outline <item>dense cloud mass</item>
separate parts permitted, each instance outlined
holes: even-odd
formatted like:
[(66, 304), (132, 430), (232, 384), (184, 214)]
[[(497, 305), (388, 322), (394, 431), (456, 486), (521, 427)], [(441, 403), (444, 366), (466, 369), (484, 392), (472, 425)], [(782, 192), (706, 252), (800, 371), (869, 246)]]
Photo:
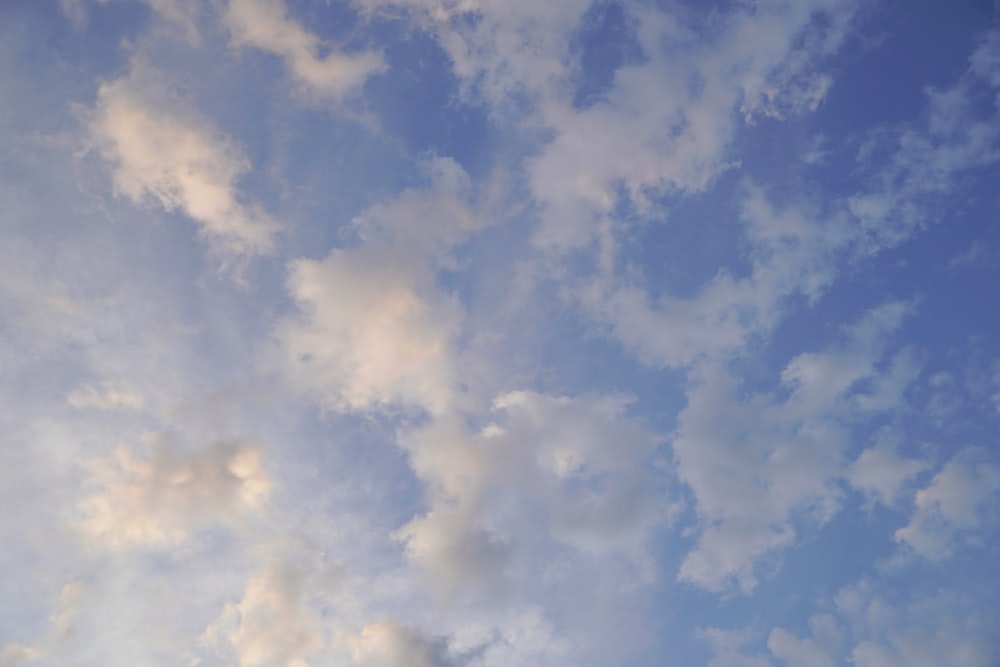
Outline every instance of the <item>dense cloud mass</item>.
[(994, 295), (1000, 272), (996, 182), (1000, 166), (1000, 15), (987, 4), (833, 0), (733, 2), (526, 0), (16, 0), (0, 3), (0, 537), (0, 667), (187, 665), (203, 667), (601, 667), (612, 665), (739, 667), (994, 667), (999, 664), (1000, 334)]

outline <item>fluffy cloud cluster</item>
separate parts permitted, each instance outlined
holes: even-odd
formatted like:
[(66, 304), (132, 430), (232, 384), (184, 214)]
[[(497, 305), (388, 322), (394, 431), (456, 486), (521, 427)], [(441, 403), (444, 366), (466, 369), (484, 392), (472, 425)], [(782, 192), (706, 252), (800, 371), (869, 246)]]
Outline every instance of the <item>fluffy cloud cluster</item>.
[(267, 667), (278, 665), (285, 667), (309, 667), (308, 658), (325, 646), (325, 636), (322, 617), (307, 603), (310, 592), (306, 588), (309, 583), (303, 573), (289, 565), (274, 565), (248, 579), (241, 601), (227, 605), (222, 614), (204, 633), (201, 641), (210, 647), (224, 647), (231, 651), (240, 667)]
[(408, 190), (389, 203), (378, 204), (353, 221), (361, 242), (355, 247), (335, 249), (324, 260), (297, 259), (289, 267), (288, 290), (299, 306), (300, 315), (283, 323), (277, 334), (287, 370), (297, 387), (314, 395), (328, 408), (344, 411), (392, 406), (417, 407), (437, 414), (452, 408), (457, 388), (455, 342), (464, 313), (460, 302), (437, 285), (437, 271), (451, 246), (481, 225), (469, 202), (471, 194), (467, 176), (453, 160), (437, 159), (428, 164), (430, 188)]
[(1000, 493), (1000, 466), (990, 461), (983, 450), (972, 448), (960, 451), (936, 474), (927, 487), (918, 491), (915, 496), (915, 511), (909, 523), (895, 532), (895, 540), (909, 546), (914, 552), (932, 561), (940, 561), (952, 556), (964, 543), (981, 541), (984, 530), (997, 525), (1000, 515), (995, 509), (996, 500)]
[(151, 440), (152, 452), (148, 459), (137, 459), (126, 449), (120, 448), (107, 457), (87, 462), (92, 493), (80, 502), (81, 526), (85, 533), (95, 543), (115, 550), (136, 546), (173, 546), (186, 539), (191, 530), (218, 522), (236, 523), (260, 510), (269, 495), (270, 482), (263, 464), (260, 450), (247, 444), (222, 442), (192, 452), (180, 452), (167, 440), (153, 436)]
[(947, 664), (959, 667), (986, 667), (995, 663), (1000, 656), (1000, 645), (991, 631), (992, 619), (973, 607), (970, 599), (962, 599), (953, 593), (941, 591), (928, 595), (916, 595), (901, 599), (883, 591), (867, 580), (842, 588), (835, 597), (835, 608), (843, 617), (854, 643), (850, 653), (850, 660), (859, 667), (901, 667), (905, 665), (924, 666)]
[[(969, 69), (957, 83), (942, 91), (931, 91), (924, 122), (892, 137), (897, 143), (886, 148), (891, 156), (875, 180), (881, 186), (856, 193), (843, 208), (800, 199), (775, 207), (764, 190), (752, 184), (746, 184), (740, 210), (750, 266), (744, 277), (724, 269), (699, 287), (694, 297), (675, 297), (667, 291), (656, 296), (631, 266), (618, 269), (618, 241), (606, 231), (601, 232), (601, 272), (576, 293), (586, 312), (645, 363), (656, 366), (686, 366), (699, 359), (736, 356), (753, 340), (768, 333), (782, 320), (790, 297), (819, 298), (834, 281), (844, 258), (874, 254), (905, 239), (936, 218), (934, 198), (949, 188), (962, 173), (1000, 159), (996, 104), (984, 111), (975, 103), (979, 86), (997, 92), (997, 83), (987, 65), (996, 59), (998, 39), (994, 35), (985, 40), (971, 57)], [(615, 169), (609, 161), (575, 152), (552, 165), (553, 182), (547, 179), (539, 185), (539, 202), (563, 192), (570, 232), (578, 234), (587, 227), (579, 223), (592, 209), (598, 217), (607, 216), (615, 202), (615, 185), (624, 179), (633, 200), (641, 201), (651, 182), (627, 177), (645, 148), (656, 143), (643, 137), (632, 151), (617, 150), (627, 139), (615, 136), (599, 153), (621, 155), (628, 165), (602, 177), (576, 177), (569, 191), (561, 186), (576, 165), (597, 165), (603, 169)], [(706, 133), (719, 145), (708, 152), (711, 141), (696, 140), (697, 151), (707, 151), (704, 160), (680, 155), (665, 164), (688, 168), (703, 163), (717, 165), (727, 143), (717, 138), (727, 134), (716, 129)], [(816, 43), (821, 53), (844, 37), (850, 4), (830, 13), (832, 34)], [(616, 123), (603, 118), (581, 133), (573, 145), (590, 151), (592, 137), (606, 137)], [(708, 179), (687, 179), (673, 176), (660, 179), (680, 187), (702, 188)], [(778, 62), (806, 64), (804, 52), (795, 57), (772, 54)], [(560, 138), (539, 159), (536, 175), (559, 145)], [(766, 23), (765, 12), (739, 25), (753, 33), (753, 20)], [(638, 122), (639, 127), (662, 127), (663, 122)], [(790, 13), (809, 26), (809, 14)], [(710, 106), (716, 113), (728, 106), (717, 101)], [(644, 104), (641, 109), (665, 109), (663, 104)], [(729, 122), (725, 115), (715, 121), (720, 129)], [(611, 113), (598, 106), (584, 113)], [(651, 151), (657, 157), (672, 153), (665, 149)], [(593, 226), (593, 235), (608, 225)], [(629, 80), (622, 74), (618, 86)], [(643, 173), (656, 173), (651, 165)]]
[(624, 553), (641, 561), (648, 532), (663, 517), (664, 505), (658, 498), (655, 476), (649, 468), (656, 439), (624, 414), (625, 403), (617, 397), (559, 397), (527, 392), (516, 392), (499, 397), (494, 404), (493, 420), (475, 432), (458, 418), (441, 419), (401, 439), (415, 473), (428, 484), (428, 511), (401, 528), (397, 535), (405, 543), (407, 556), (428, 571), (446, 597), (464, 597), (470, 590), (498, 594), (511, 574), (522, 568), (538, 567), (522, 560), (551, 540), (594, 554)]
[[(839, 483), (846, 454), (852, 444), (850, 424), (865, 414), (862, 406), (873, 396), (858, 386), (863, 380), (875, 385), (886, 372), (879, 369), (891, 333), (899, 328), (908, 309), (905, 304), (893, 303), (874, 310), (848, 331), (846, 341), (821, 353), (804, 353), (792, 359), (781, 374), (781, 393), (755, 393), (741, 397), (738, 381), (722, 367), (708, 366), (699, 370), (697, 383), (688, 394), (688, 403), (679, 417), (679, 428), (673, 443), (679, 478), (691, 489), (702, 528), (698, 543), (680, 566), (679, 578), (717, 592), (735, 586), (747, 593), (757, 585), (756, 569), (760, 559), (795, 541), (797, 519), (822, 525), (839, 509), (842, 494)], [(903, 376), (904, 385), (912, 378)]]
[(800, 667), (830, 667), (848, 662), (859, 667), (888, 667), (953, 665), (957, 667), (990, 667), (1000, 656), (1000, 646), (993, 633), (991, 615), (976, 607), (972, 600), (947, 592), (894, 594), (866, 579), (842, 587), (831, 599), (821, 602), (799, 631), (779, 626), (765, 633), (754, 627), (730, 630), (715, 628), (702, 629), (701, 635), (712, 647), (714, 655), (708, 664), (712, 667), (776, 667), (782, 665)]

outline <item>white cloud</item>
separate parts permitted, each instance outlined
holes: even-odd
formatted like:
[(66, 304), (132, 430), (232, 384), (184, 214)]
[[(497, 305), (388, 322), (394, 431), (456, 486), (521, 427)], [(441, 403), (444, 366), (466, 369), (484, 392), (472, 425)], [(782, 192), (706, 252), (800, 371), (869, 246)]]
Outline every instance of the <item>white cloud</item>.
[(625, 402), (615, 397), (559, 397), (521, 391), (504, 395), (495, 400), (494, 422), (474, 433), (458, 418), (441, 419), (414, 433), (404, 434), (400, 444), (408, 451), (415, 474), (427, 483), (429, 510), (400, 529), (397, 536), (406, 543), (406, 555), (429, 572), (446, 598), (482, 592), (488, 596), (497, 592), (519, 562), (520, 553), (533, 553), (554, 541), (599, 557), (619, 553), (642, 562), (649, 530), (664, 516), (649, 466), (655, 439), (624, 414)]
[(40, 636), (30, 645), (10, 641), (0, 649), (0, 667), (16, 667), (33, 663), (52, 664), (52, 654), (58, 651), (71, 635), (75, 632), (77, 619), (85, 609), (82, 603), (86, 588), (81, 581), (73, 581), (62, 587), (55, 609), (48, 619), (48, 631)]
[(807, 202), (792, 203), (781, 209), (775, 207), (760, 188), (747, 184), (742, 202), (741, 214), (750, 251), (751, 268), (745, 277), (736, 277), (722, 269), (691, 298), (679, 298), (666, 294), (653, 301), (644, 288), (609, 272), (593, 280), (577, 293), (581, 303), (592, 317), (610, 328), (609, 333), (646, 364), (653, 366), (687, 366), (700, 360), (725, 358), (737, 353), (749, 342), (769, 332), (780, 321), (788, 297), (802, 295), (812, 300), (818, 298), (835, 277), (834, 259), (850, 240), (842, 218), (819, 220), (820, 212)]
[(5, 645), (0, 653), (0, 667), (18, 667), (36, 661), (40, 656), (39, 652), (33, 648), (16, 642), (12, 642)]
[(432, 31), (450, 59), (453, 72), (463, 84), (467, 95), (480, 96), (499, 111), (518, 110), (526, 97), (528, 105), (535, 96), (547, 96), (563, 87), (571, 74), (570, 39), (592, 0), (554, 0), (543, 3), (520, 0), (354, 0), (354, 4), (368, 12), (405, 8)]
[[(158, 66), (183, 65), (183, 83), (238, 124), (246, 152), (228, 134), (180, 103), (162, 78), (139, 66), (101, 90), (89, 124), (122, 201), (89, 200), (75, 191), (64, 208), (3, 206), (17, 234), (4, 234), (0, 366), (14, 369), (3, 387), (2, 664), (476, 667), (642, 664), (676, 649), (675, 662), (706, 662), (685, 651), (691, 621), (753, 616), (760, 631), (706, 630), (716, 666), (993, 665), (988, 607), (977, 613), (949, 599), (918, 608), (853, 590), (808, 627), (759, 625), (775, 614), (786, 624), (801, 610), (802, 596), (854, 568), (878, 541), (829, 552), (833, 570), (821, 564), (789, 574), (756, 597), (712, 610), (712, 598), (657, 577), (660, 567), (676, 567), (681, 582), (720, 592), (749, 591), (805, 532), (815, 535), (817, 553), (845, 535), (868, 539), (878, 526), (863, 516), (818, 531), (840, 509), (848, 482), (875, 501), (894, 505), (925, 485), (912, 520), (898, 534), (903, 550), (931, 557), (991, 536), (996, 463), (984, 458), (919, 475), (928, 468), (888, 440), (867, 441), (867, 432), (889, 420), (904, 443), (922, 431), (924, 414), (895, 414), (908, 400), (924, 354), (887, 345), (909, 308), (897, 303), (873, 312), (829, 347), (808, 342), (860, 302), (852, 289), (887, 266), (851, 265), (862, 279), (821, 300), (861, 238), (855, 218), (822, 195), (789, 199), (778, 184), (765, 191), (746, 178), (737, 200), (717, 203), (734, 215), (711, 228), (733, 233), (719, 244), (740, 252), (689, 297), (668, 293), (667, 272), (637, 275), (648, 257), (632, 251), (631, 222), (659, 224), (657, 201), (692, 203), (697, 216), (722, 170), (739, 169), (740, 124), (817, 108), (831, 84), (824, 58), (839, 48), (855, 3), (788, 2), (622, 3), (624, 18), (644, 54), (612, 75), (601, 100), (576, 108), (574, 84), (589, 0), (400, 0), (430, 24), (475, 109), (401, 110), (421, 140), (447, 129), (472, 176), (449, 159), (429, 159), (427, 183), (384, 199), (410, 166), (388, 128), (379, 136), (343, 137), (327, 116), (283, 110), (265, 80), (255, 119), (237, 118), (255, 73), (282, 71), (313, 100), (348, 101), (384, 63), (376, 54), (346, 54), (303, 16), (342, 16), (359, 21), (352, 37), (389, 40), (392, 56), (415, 54), (404, 74), (417, 84), (454, 85), (409, 14), (392, 14), (368, 22), (276, 0), (216, 0), (199, 6), (195, 23), (219, 44), (181, 44), (164, 25), (198, 0), (125, 2), (98, 8), (114, 20), (91, 27), (57, 50), (59, 68), (81, 74), (114, 67), (115, 38), (127, 54), (174, 49)], [(157, 247), (175, 233), (108, 222), (135, 213), (128, 199), (191, 216), (214, 251), (228, 259), (275, 252), (277, 226), (244, 188), (248, 153), (270, 160), (255, 166), (286, 188), (282, 205), (299, 213), (287, 247), (312, 249), (256, 262), (254, 288), (235, 294), (209, 277), (197, 280), (187, 245)], [(573, 339), (579, 321), (555, 307), (539, 322), (511, 313), (508, 330), (487, 314), (502, 299), (519, 262), (531, 263), (545, 296), (573, 293), (590, 315), (650, 367), (672, 366), (680, 373), (634, 368), (603, 344)], [(490, 223), (474, 183), (494, 159), (513, 172), (521, 208), (510, 226), (475, 238)], [(107, 446), (168, 419), (185, 442), (209, 442), (218, 433), (252, 433), (283, 446), (267, 455), (241, 442), (186, 449), (158, 440), (148, 452)], [(979, 50), (975, 110), (944, 95), (935, 97), (935, 132), (949, 137), (949, 110), (981, 114), (998, 51)], [(0, 149), (0, 180), (25, 199), (57, 189)], [(668, 529), (673, 476), (688, 486), (695, 514), (689, 532)], [(950, 580), (977, 592), (982, 583), (942, 567), (888, 583), (935, 587)], [(839, 171), (844, 128), (829, 129), (830, 163), (792, 178), (797, 192), (812, 190), (810, 177)], [(675, 470), (660, 459), (659, 438), (633, 413), (644, 409), (658, 429), (674, 429)], [(47, 103), (66, 100), (35, 62), (0, 58), (0, 69), (22, 68), (52, 94)], [(344, 562), (344, 580), (334, 589), (302, 563)], [(292, 384), (261, 376), (253, 354), (270, 351)], [(259, 566), (276, 533), (294, 543), (279, 563)], [(348, 188), (330, 159), (367, 161)], [(771, 119), (747, 131), (747, 141), (786, 135)], [(955, 433), (980, 415), (960, 404), (946, 424)], [(457, 118), (483, 113), (491, 142)], [(808, 301), (780, 339), (769, 339), (784, 317)], [(74, 44), (105, 44), (76, 64)], [(332, 212), (369, 207), (349, 224)], [(598, 244), (597, 275), (580, 279)], [(630, 403), (615, 392), (629, 386), (642, 400)], [(87, 227), (46, 222), (91, 217)], [(907, 288), (874, 279), (876, 291)], [(351, 415), (316, 414), (315, 404)], [(597, 34), (598, 43), (633, 35)], [(328, 189), (298, 188), (313, 178)]]
[(299, 315), (280, 324), (277, 334), (284, 368), (298, 388), (314, 395), (325, 407), (343, 412), (390, 406), (418, 407), (439, 415), (454, 405), (457, 390), (455, 342), (465, 313), (459, 301), (436, 285), (436, 269), (447, 262), (449, 249), (481, 224), (468, 202), (470, 195), (467, 176), (452, 160), (440, 159), (429, 162), (430, 188), (407, 190), (392, 201), (374, 206), (353, 221), (363, 244), (352, 248), (335, 249), (324, 260), (298, 259), (290, 264), (288, 290), (299, 306)]
[(992, 507), (992, 502), (1000, 492), (1000, 466), (988, 459), (984, 450), (971, 447), (958, 453), (936, 474), (927, 487), (918, 491), (915, 496), (916, 508), (908, 524), (895, 532), (896, 541), (906, 544), (919, 555), (932, 561), (940, 561), (950, 557), (963, 545), (980, 543), (982, 539), (980, 531), (994, 525), (999, 517)]
[(742, 104), (747, 116), (766, 110), (773, 115), (814, 110), (830, 86), (830, 77), (817, 71), (816, 61), (832, 54), (842, 44), (857, 2), (840, 0), (742, 5), (706, 24), (676, 6), (671, 13), (635, 2), (621, 5), (635, 29), (636, 50), (642, 52), (646, 62), (619, 67), (604, 100), (584, 110), (574, 108), (575, 82), (581, 71), (573, 45), (591, 3), (587, 0), (563, 0), (543, 3), (503, 0), (356, 0), (355, 4), (368, 12), (403, 7), (424, 22), (450, 57), (452, 70), (473, 100), (485, 100), (495, 113), (552, 133), (553, 140), (528, 162), (528, 180), (542, 220), (535, 240), (550, 250), (580, 249), (596, 239), (620, 194), (638, 209), (647, 209), (652, 194), (702, 191), (717, 174), (737, 164), (726, 154), (736, 129), (736, 109)]
[(551, 622), (539, 608), (528, 608), (509, 614), (485, 634), (491, 640), (484, 648), (482, 640), (470, 647), (467, 655), (480, 657), (471, 663), (483, 667), (505, 667), (509, 665), (524, 665), (530, 667), (542, 667), (559, 664), (582, 664), (584, 660), (593, 660), (582, 650), (586, 645), (583, 637), (572, 641), (560, 635)]
[[(692, 34), (699, 29), (685, 24), (683, 14), (668, 17), (650, 8), (636, 10), (639, 22), (638, 39), (648, 62), (619, 69), (605, 101), (578, 112), (564, 98), (542, 105), (542, 116), (557, 136), (530, 164), (533, 195), (543, 210), (538, 242), (556, 248), (581, 248), (595, 240), (620, 195), (641, 213), (648, 209), (652, 196), (703, 191), (718, 174), (737, 165), (728, 152), (737, 128), (734, 111), (742, 99), (749, 115), (763, 104), (750, 101), (763, 88), (770, 88), (768, 108), (813, 109), (830, 84), (823, 76), (811, 83), (800, 83), (799, 76), (814, 60), (839, 46), (855, 3), (835, 1), (763, 4), (732, 12), (713, 25), (710, 33), (695, 41)], [(813, 19), (821, 14), (831, 20), (813, 25)]]
[(846, 340), (820, 353), (803, 353), (790, 360), (781, 375), (781, 390), (788, 392), (786, 398), (763, 392), (745, 395), (730, 372), (714, 364), (696, 368), (696, 384), (688, 393), (688, 404), (679, 417), (678, 430), (673, 443), (678, 476), (693, 492), (701, 529), (698, 543), (682, 562), (678, 575), (681, 580), (718, 592), (737, 586), (747, 594), (757, 585), (757, 570), (761, 561), (794, 542), (798, 522), (822, 525), (840, 508), (841, 492), (838, 482), (850, 442), (850, 423), (857, 418), (856, 407), (865, 380), (877, 386), (882, 373), (878, 368), (890, 336), (899, 327), (909, 308), (904, 304), (894, 303), (871, 310), (861, 321), (846, 331)]
[(854, 645), (850, 652), (850, 660), (858, 667), (937, 667), (944, 665), (959, 667), (992, 667), (1000, 656), (1000, 646), (995, 635), (995, 620), (988, 608), (977, 607), (972, 600), (948, 590), (940, 590), (929, 596), (913, 595), (906, 596), (881, 594), (867, 580), (840, 590), (836, 597), (837, 611), (851, 623)]
[(274, 565), (260, 572), (247, 581), (242, 599), (237, 603), (228, 604), (219, 618), (205, 632), (201, 640), (208, 646), (227, 646), (234, 654), (240, 667), (308, 667), (310, 656), (321, 650), (326, 642), (322, 617), (309, 603), (309, 592), (304, 574), (291, 565)]
[[(155, 14), (162, 24), (179, 30), (182, 36), (191, 44), (197, 44), (200, 39), (200, 35), (198, 27), (198, 19), (206, 6), (198, 0), (143, 0)], [(109, 0), (99, 0), (104, 3)]]
[(864, 450), (847, 469), (846, 476), (851, 485), (866, 495), (871, 502), (875, 501), (890, 507), (897, 505), (905, 486), (920, 473), (928, 468), (929, 464), (925, 461), (899, 456), (896, 445), (889, 436), (882, 436), (874, 446)]
[[(181, 36), (192, 45), (197, 45), (200, 38), (198, 23), (199, 17), (205, 5), (198, 0), (142, 0), (150, 9), (160, 22), (156, 27), (160, 28), (164, 27), (179, 30)], [(82, 30), (86, 28), (88, 23), (88, 16), (87, 5), (96, 2), (102, 5), (107, 5), (112, 0), (60, 0), (60, 5), (64, 14), (72, 23), (75, 29)]]
[[(859, 667), (992, 667), (1000, 656), (1000, 644), (995, 637), (993, 615), (989, 606), (982, 606), (982, 600), (990, 600), (987, 593), (978, 604), (970, 598), (926, 582), (894, 590), (882, 584), (863, 579), (841, 589), (832, 599), (817, 604), (823, 611), (811, 614), (808, 625), (811, 636), (802, 637), (783, 627), (773, 628), (765, 642), (770, 655), (790, 667), (828, 667), (850, 663)], [(708, 628), (700, 631), (701, 636), (713, 644), (715, 655), (709, 665), (721, 667), (761, 667), (773, 664), (760, 647), (760, 632), (752, 626), (741, 629)], [(929, 595), (917, 591), (926, 588), (935, 591)]]
[(263, 466), (260, 449), (241, 443), (217, 443), (201, 450), (181, 454), (168, 440), (153, 435), (151, 457), (137, 460), (127, 449), (120, 448), (107, 457), (89, 461), (85, 465), (90, 474), (88, 484), (94, 491), (79, 503), (81, 528), (94, 544), (117, 549), (139, 546), (172, 546), (184, 541), (191, 530), (219, 521), (233, 523), (261, 509), (269, 494), (270, 482)]
[(81, 30), (86, 27), (87, 19), (87, 14), (85, 0), (60, 0), (60, 8), (65, 16), (73, 25), (74, 29)]
[(57, 636), (65, 637), (74, 631), (77, 620), (81, 613), (87, 585), (80, 581), (74, 581), (65, 585), (60, 593), (58, 605), (55, 611), (50, 617), (50, 622)]
[(297, 82), (308, 94), (323, 99), (339, 100), (357, 91), (369, 77), (385, 70), (386, 66), (382, 56), (378, 52), (370, 51), (348, 54), (331, 49), (324, 57), (319, 54), (327, 48), (320, 39), (288, 15), (289, 11), (283, 0), (229, 0), (225, 13), (225, 22), (231, 33), (232, 43), (236, 46), (254, 47), (280, 56)]
[[(862, 225), (865, 233), (864, 244), (870, 253), (887, 246), (897, 244), (934, 219), (934, 201), (952, 188), (957, 178), (969, 170), (995, 163), (1000, 157), (1000, 80), (991, 66), (1000, 55), (1000, 38), (995, 31), (987, 34), (970, 58), (970, 66), (957, 83), (946, 89), (927, 89), (928, 100), (923, 127), (917, 127), (890, 134), (893, 143), (890, 162), (879, 175), (876, 186), (851, 198), (848, 205)], [(994, 98), (985, 106), (978, 102), (984, 85)]]
[(782, 628), (775, 628), (768, 637), (767, 646), (773, 655), (791, 667), (835, 667), (834, 659), (814, 640), (809, 638), (800, 638)]
[(434, 291), (425, 272), (416, 274), (405, 265), (407, 258), (364, 248), (359, 250), (333, 251), (324, 261), (298, 260), (290, 267), (289, 291), (300, 307), (301, 316), (278, 331), (290, 375), (297, 387), (317, 396), (326, 407), (340, 411), (364, 409), (395, 404), (414, 405), (437, 413), (447, 409), (453, 400), (454, 387), (452, 345), (463, 315), (458, 301)]
[[(778, 3), (771, 4), (770, 11), (757, 11), (762, 18), (757, 25), (749, 25), (744, 36), (747, 41), (755, 44), (765, 52), (769, 48), (786, 48), (788, 53), (769, 68), (745, 73), (744, 96), (739, 107), (746, 121), (752, 123), (758, 115), (782, 120), (790, 116), (815, 111), (823, 101), (833, 84), (832, 76), (820, 70), (842, 46), (852, 30), (852, 23), (861, 3), (852, 0), (842, 1), (799, 3), (793, 9)], [(798, 31), (793, 42), (787, 43), (789, 24), (797, 25)]]
[(354, 667), (448, 667), (455, 664), (448, 655), (446, 643), (441, 640), (432, 640), (393, 620), (383, 620), (365, 625), (357, 635), (345, 634), (341, 639), (347, 646)]
[[(977, 85), (997, 86), (987, 65), (1000, 49), (1000, 38), (988, 37), (971, 58), (970, 70), (951, 89), (931, 92), (923, 125), (895, 134), (890, 159), (878, 172), (877, 187), (851, 196), (845, 209), (798, 201), (778, 210), (758, 187), (747, 186), (741, 209), (751, 266), (746, 277), (735, 276), (723, 269), (701, 286), (694, 298), (677, 298), (667, 291), (655, 299), (630, 265), (616, 273), (617, 249), (611, 212), (622, 189), (641, 213), (648, 194), (669, 185), (683, 192), (702, 190), (725, 164), (724, 155), (734, 129), (728, 114), (733, 96), (763, 84), (765, 73), (783, 62), (797, 71), (839, 44), (849, 21), (852, 3), (815, 9), (832, 12), (829, 36), (816, 42), (815, 51), (782, 56), (796, 25), (806, 25), (812, 15), (804, 2), (794, 8), (729, 19), (730, 30), (745, 37), (702, 63), (706, 85), (701, 97), (717, 94), (689, 126), (681, 121), (697, 111), (700, 100), (679, 103), (689, 92), (672, 91), (670, 81), (648, 82), (637, 89), (654, 90), (671, 99), (659, 101), (628, 91), (634, 76), (637, 84), (645, 75), (640, 67), (619, 71), (611, 106), (597, 106), (580, 113), (564, 111), (556, 127), (565, 128), (532, 164), (534, 196), (543, 208), (540, 239), (556, 247), (581, 247), (598, 239), (600, 273), (575, 292), (586, 312), (647, 365), (686, 366), (700, 358), (732, 355), (756, 337), (767, 333), (782, 319), (789, 298), (798, 294), (815, 301), (836, 278), (843, 258), (874, 254), (903, 240), (934, 219), (935, 202), (962, 172), (997, 161), (1000, 154), (997, 108), (980, 109), (975, 101)], [(673, 121), (633, 118), (628, 124), (613, 119), (632, 107), (623, 101), (616, 106), (616, 95), (635, 97), (637, 109), (677, 115)], [(891, 391), (906, 384), (918, 366), (916, 358), (900, 358), (895, 380), (885, 379), (885, 396), (867, 399), (892, 401)], [(714, 71), (729, 56), (749, 61), (739, 85)], [(665, 141), (635, 133), (632, 127), (665, 128), (678, 123), (682, 129)], [(646, 66), (660, 78), (664, 76), (652, 61)]]
[(135, 63), (129, 76), (100, 85), (96, 107), (88, 118), (91, 139), (102, 157), (113, 165), (115, 191), (137, 203), (154, 202), (168, 211), (179, 211), (198, 223), (200, 236), (225, 259), (242, 258), (271, 252), (278, 226), (262, 208), (238, 191), (237, 180), (252, 168), (241, 148), (232, 140), (182, 104), (171, 92), (162, 75), (139, 63)]
[(751, 629), (737, 630), (727, 630), (713, 627), (699, 629), (698, 636), (712, 645), (713, 656), (708, 663), (708, 667), (773, 667), (773, 663), (760, 651), (752, 652), (749, 646), (758, 642), (758, 637)]

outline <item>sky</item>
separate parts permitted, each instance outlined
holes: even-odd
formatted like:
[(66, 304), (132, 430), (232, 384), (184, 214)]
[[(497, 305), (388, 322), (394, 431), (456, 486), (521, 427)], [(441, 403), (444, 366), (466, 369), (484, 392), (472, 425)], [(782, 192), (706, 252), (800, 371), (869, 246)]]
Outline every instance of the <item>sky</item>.
[(608, 667), (998, 667), (1000, 661), (1000, 156), (1000, 4), (974, 0), (0, 0), (0, 667)]

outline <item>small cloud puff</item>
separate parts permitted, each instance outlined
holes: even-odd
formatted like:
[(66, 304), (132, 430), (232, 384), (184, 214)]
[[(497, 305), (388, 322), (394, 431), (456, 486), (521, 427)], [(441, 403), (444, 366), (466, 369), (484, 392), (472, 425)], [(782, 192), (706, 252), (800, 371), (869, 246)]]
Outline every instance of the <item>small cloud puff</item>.
[(980, 531), (995, 523), (1000, 517), (993, 509), (993, 503), (1000, 492), (1000, 466), (988, 459), (984, 450), (970, 447), (958, 453), (934, 476), (929, 485), (915, 494), (916, 508), (908, 524), (895, 532), (895, 540), (908, 546), (917, 554), (931, 561), (942, 561), (952, 556), (962, 546), (979, 542), (982, 538)]
[(136, 203), (154, 203), (169, 211), (179, 211), (199, 224), (199, 234), (223, 259), (242, 258), (269, 253), (273, 248), (278, 226), (260, 205), (248, 200), (237, 188), (237, 180), (252, 167), (238, 145), (181, 103), (169, 90), (169, 86), (160, 74), (139, 63), (134, 63), (132, 71), (128, 76), (100, 85), (96, 107), (88, 116), (91, 140), (101, 156), (112, 165), (115, 191)]
[(853, 463), (848, 467), (846, 476), (851, 485), (863, 493), (869, 500), (869, 504), (877, 502), (890, 507), (897, 504), (907, 483), (929, 467), (929, 462), (907, 458), (900, 456), (894, 443), (886, 437), (881, 437), (876, 445), (863, 451)]

